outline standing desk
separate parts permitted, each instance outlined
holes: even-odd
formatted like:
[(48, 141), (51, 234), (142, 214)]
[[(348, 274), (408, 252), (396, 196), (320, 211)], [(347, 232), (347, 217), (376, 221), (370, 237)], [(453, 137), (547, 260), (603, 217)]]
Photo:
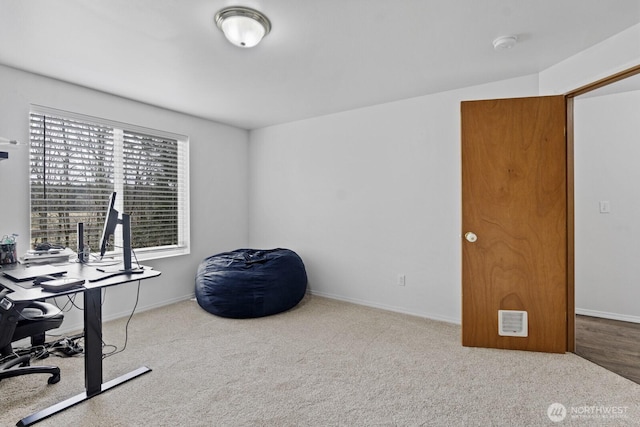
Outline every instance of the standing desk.
[[(70, 263), (63, 268), (67, 271), (66, 276), (87, 280), (83, 286), (65, 291), (53, 292), (47, 292), (36, 286), (25, 289), (25, 283), (17, 283), (0, 273), (0, 285), (11, 290), (6, 298), (18, 305), (23, 305), (31, 301), (66, 295), (82, 293), (84, 298), (84, 343), (85, 391), (75, 396), (37, 412), (18, 421), (17, 426), (28, 426), (93, 397), (132, 379), (151, 371), (149, 367), (144, 366), (107, 382), (103, 382), (102, 359), (102, 316), (101, 289), (130, 282), (148, 279), (159, 276), (162, 272), (145, 268), (142, 273), (124, 274), (105, 278), (108, 274), (97, 271), (96, 266), (89, 266), (79, 263)], [(4, 267), (1, 271), (6, 271), (10, 269), (28, 269), (28, 266), (17, 265), (13, 267)]]

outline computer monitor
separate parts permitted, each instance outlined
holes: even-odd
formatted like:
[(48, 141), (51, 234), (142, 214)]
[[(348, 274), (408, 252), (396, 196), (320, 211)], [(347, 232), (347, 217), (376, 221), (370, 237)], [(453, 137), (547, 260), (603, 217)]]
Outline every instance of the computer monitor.
[(103, 230), (100, 242), (100, 257), (103, 258), (107, 250), (109, 238), (115, 234), (115, 230), (118, 224), (119, 220), (119, 213), (115, 208), (116, 192), (113, 192), (110, 197), (109, 202), (107, 209), (106, 214)]
[(119, 272), (123, 274), (132, 273), (139, 273), (144, 270), (140, 268), (133, 268), (131, 260), (132, 251), (131, 242), (131, 235), (130, 216), (124, 213), (120, 214), (115, 208), (116, 192), (113, 192), (110, 197), (105, 220), (103, 231), (100, 242), (100, 258), (104, 257), (107, 249), (109, 238), (114, 235), (117, 225), (122, 225), (123, 257), (124, 267), (115, 269), (108, 269), (98, 268), (99, 271), (112, 273)]

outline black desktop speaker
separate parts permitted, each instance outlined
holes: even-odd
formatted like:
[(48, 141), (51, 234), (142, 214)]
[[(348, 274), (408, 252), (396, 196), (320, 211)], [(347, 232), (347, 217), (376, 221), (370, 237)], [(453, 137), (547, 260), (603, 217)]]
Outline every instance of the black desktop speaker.
[(87, 261), (85, 258), (84, 235), (84, 222), (77, 222), (77, 246), (78, 262), (83, 263)]

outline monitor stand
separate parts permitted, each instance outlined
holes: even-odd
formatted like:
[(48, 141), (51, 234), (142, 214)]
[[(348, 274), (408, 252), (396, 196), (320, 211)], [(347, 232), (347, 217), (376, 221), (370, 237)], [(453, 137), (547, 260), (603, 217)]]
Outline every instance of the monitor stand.
[(96, 281), (120, 275), (136, 274), (140, 274), (144, 272), (144, 268), (138, 267), (132, 268), (131, 252), (132, 254), (131, 242), (131, 238), (130, 215), (123, 213), (121, 223), (122, 223), (123, 251), (124, 264), (115, 265), (107, 267), (98, 267), (97, 270), (105, 275), (90, 281)]

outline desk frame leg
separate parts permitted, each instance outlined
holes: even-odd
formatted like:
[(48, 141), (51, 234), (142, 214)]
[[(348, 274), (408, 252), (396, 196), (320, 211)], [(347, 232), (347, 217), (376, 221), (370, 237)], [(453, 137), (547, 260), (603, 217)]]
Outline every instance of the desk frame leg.
[(84, 344), (85, 382), (86, 394), (90, 397), (101, 392), (103, 376), (102, 369), (102, 319), (101, 288), (88, 289), (84, 293)]
[(99, 394), (146, 373), (151, 372), (150, 368), (143, 366), (127, 374), (121, 376), (102, 385), (100, 391), (92, 395), (89, 395), (85, 392), (79, 394), (66, 400), (42, 410), (24, 418), (15, 425), (19, 427), (24, 427), (32, 425), (49, 417), (57, 413), (67, 409), (91, 398)]
[(117, 386), (152, 370), (145, 366), (103, 384), (102, 355), (102, 319), (101, 288), (94, 288), (84, 291), (84, 310), (85, 336), (84, 341), (85, 385), (86, 391), (66, 400), (22, 419), (15, 425), (22, 427), (31, 425)]

